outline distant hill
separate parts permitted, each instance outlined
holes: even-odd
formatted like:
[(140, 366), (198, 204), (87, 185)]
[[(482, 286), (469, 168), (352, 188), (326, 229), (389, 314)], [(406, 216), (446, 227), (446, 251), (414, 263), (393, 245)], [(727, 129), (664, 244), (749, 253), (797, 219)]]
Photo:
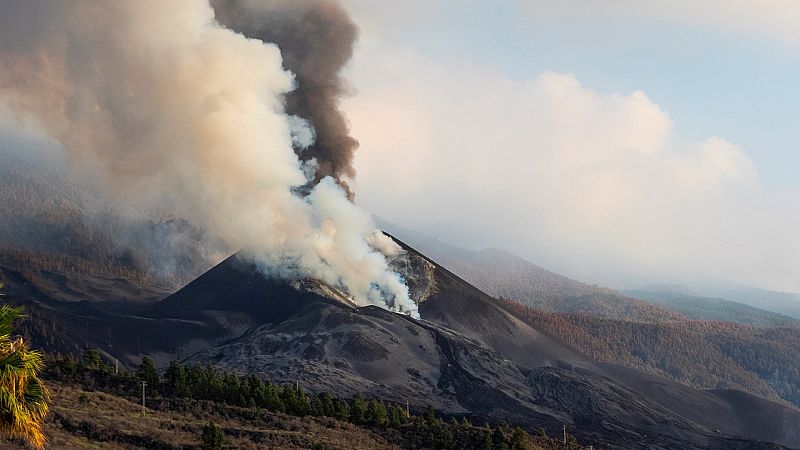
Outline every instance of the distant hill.
[(511, 254), (498, 250), (471, 251), (449, 246), (425, 235), (383, 222), (382, 225), (421, 245), (427, 255), (437, 259), (445, 266), (487, 291), (503, 298), (508, 305), (528, 317), (558, 340), (569, 344), (599, 361), (625, 365), (702, 389), (740, 389), (766, 398), (800, 405), (800, 356), (793, 343), (800, 347), (800, 323), (792, 318), (738, 303), (715, 299), (693, 298), (680, 293), (692, 292), (680, 286), (659, 286), (652, 289), (670, 290), (666, 295), (638, 292), (623, 293), (579, 282), (546, 270)]
[(763, 289), (731, 283), (708, 283), (691, 287), (698, 292), (703, 296), (721, 298), (738, 302), (755, 307), (792, 317), (796, 319), (800, 319), (800, 294), (796, 293), (784, 292)]
[(525, 305), (541, 310), (555, 312), (574, 312), (598, 317), (655, 322), (687, 319), (681, 313), (628, 296), (616, 290), (580, 282), (547, 270), (508, 252), (496, 249), (468, 250), (448, 245), (422, 233), (409, 230), (395, 224), (378, 219), (381, 228), (416, 248), (451, 271), (482, 290), (496, 297), (516, 300)]
[(44, 265), (52, 266), (54, 262), (47, 259), (82, 261), (83, 269), (91, 269), (93, 274), (124, 273), (135, 278), (176, 288), (191, 280), (218, 261), (210, 257), (203, 232), (186, 221), (163, 214), (145, 214), (140, 211), (127, 211), (69, 169), (65, 160), (56, 154), (43, 157), (35, 152), (18, 152), (0, 146), (0, 251), (5, 254), (0, 257), (0, 261), (28, 262), (34, 268)]
[(678, 312), (691, 319), (700, 320), (723, 321), (735, 322), (760, 327), (791, 326), (800, 326), (800, 320), (784, 315), (740, 303), (718, 298), (708, 298), (671, 292), (657, 291), (655, 287), (649, 287), (648, 290), (628, 290), (623, 292), (627, 295), (669, 308)]
[(613, 363), (646, 371), (701, 389), (737, 389), (778, 401), (787, 401), (800, 407), (800, 327), (792, 326), (760, 328), (729, 322), (707, 321), (686, 321), (655, 324), (606, 319), (571, 313), (551, 313), (532, 309), (511, 301), (506, 301), (508, 305), (534, 325), (542, 328), (559, 341), (571, 344), (598, 361)]

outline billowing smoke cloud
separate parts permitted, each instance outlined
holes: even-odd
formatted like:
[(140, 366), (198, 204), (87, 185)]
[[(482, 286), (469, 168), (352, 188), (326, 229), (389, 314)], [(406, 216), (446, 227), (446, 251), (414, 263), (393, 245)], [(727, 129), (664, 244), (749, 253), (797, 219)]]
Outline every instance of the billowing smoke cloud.
[[(116, 198), (142, 208), (164, 208), (200, 226), (227, 249), (243, 248), (263, 266), (283, 276), (313, 276), (348, 292), (358, 304), (374, 304), (417, 316), (416, 306), (409, 298), (407, 288), (399, 276), (389, 270), (384, 255), (374, 249), (396, 248), (385, 235), (377, 234), (369, 215), (349, 202), (343, 189), (330, 177), (317, 177), (294, 151), (310, 145), (308, 123), (285, 112), (284, 99), (298, 81), (282, 67), (281, 52), (276, 45), (245, 37), (218, 24), (207, 0), (83, 1), (65, 3), (36, 0), (3, 4), (0, 19), (0, 107), (12, 112), (18, 123), (35, 121), (49, 136), (59, 142), (84, 171), (98, 177)], [(320, 178), (303, 198), (294, 193), (298, 187), (309, 183), (308, 177)]]
[[(782, 290), (800, 291), (800, 212), (797, 188), (784, 190), (769, 187), (743, 148), (718, 136), (690, 142), (679, 137), (680, 124), (642, 91), (623, 94), (601, 92), (585, 87), (575, 75), (547, 71), (531, 79), (517, 80), (484, 66), (433, 58), (390, 44), (399, 40), (370, 37), (355, 59), (351, 76), (360, 94), (344, 104), (358, 137), (370, 151), (357, 155), (359, 200), (379, 216), (467, 248), (495, 247), (506, 249), (552, 269), (579, 278), (628, 288), (656, 282), (690, 283), (723, 280)], [(403, 153), (403, 164), (387, 168), (385, 157)]]
[(338, 105), (339, 98), (346, 92), (345, 84), (339, 73), (352, 56), (354, 43), (357, 36), (357, 28), (339, 4), (331, 0), (212, 0), (217, 19), (224, 25), (251, 38), (276, 43), (281, 50), (285, 67), (297, 76), (298, 87), (287, 95), (286, 109), (288, 113), (308, 120), (313, 128), (315, 139), (313, 144), (299, 153), (303, 161), (315, 160), (318, 165), (315, 182), (326, 176), (333, 176), (347, 190), (345, 178), (355, 176), (352, 161), (358, 142), (350, 136), (347, 122)]

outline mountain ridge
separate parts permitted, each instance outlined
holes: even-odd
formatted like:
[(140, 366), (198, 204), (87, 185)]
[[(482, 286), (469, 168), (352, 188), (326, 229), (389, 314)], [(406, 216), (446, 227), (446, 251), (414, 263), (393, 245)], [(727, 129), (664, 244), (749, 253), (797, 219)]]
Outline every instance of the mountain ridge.
[(554, 312), (578, 312), (606, 318), (619, 318), (646, 321), (670, 321), (687, 319), (682, 314), (659, 305), (654, 305), (626, 295), (618, 291), (577, 281), (543, 268), (509, 252), (498, 249), (467, 250), (449, 245), (423, 234), (377, 218), (377, 222), (384, 230), (410, 245), (422, 249), (422, 252), (465, 280), (493, 296), (512, 299), (538, 309)]
[[(68, 302), (40, 293), (39, 306), (53, 315), (53, 325), (74, 338), (73, 351), (92, 344), (133, 366), (141, 355), (149, 355), (162, 365), (174, 357), (198, 364), (210, 363), (245, 373), (256, 373), (276, 381), (298, 381), (311, 390), (329, 390), (345, 396), (360, 393), (398, 401), (410, 400), (418, 406), (433, 405), (445, 412), (460, 412), (483, 418), (545, 427), (554, 433), (566, 422), (583, 441), (613, 447), (627, 447), (631, 441), (654, 448), (695, 447), (725, 448), (750, 447), (754, 442), (731, 437), (743, 433), (750, 438), (796, 445), (800, 438), (789, 429), (747, 427), (734, 408), (726, 406), (714, 417), (714, 408), (731, 404), (722, 394), (696, 390), (644, 374), (598, 363), (543, 330), (528, 324), (508, 307), (400, 241), (406, 253), (390, 262), (402, 274), (420, 302), (421, 321), (372, 306), (355, 307), (312, 280), (280, 280), (264, 276), (253, 264), (234, 255), (163, 300), (129, 305), (129, 309), (100, 302)], [(751, 409), (800, 421), (800, 411), (752, 397)], [(26, 280), (14, 278), (10, 284), (15, 302)], [(642, 414), (617, 414), (633, 401)], [(567, 391), (558, 391), (557, 386), (571, 386)], [(706, 414), (691, 416), (698, 408)], [(665, 388), (652, 389), (654, 383)]]
[[(729, 448), (733, 445), (707, 426), (698, 424), (704, 418), (684, 419), (697, 404), (672, 400), (670, 407), (664, 406), (666, 396), (701, 399), (702, 404), (726, 405), (727, 401), (716, 393), (698, 391), (663, 380), (659, 382), (669, 390), (643, 394), (642, 375), (628, 375), (617, 381), (617, 371), (591, 361), (576, 351), (555, 342), (547, 334), (530, 327), (494, 299), (436, 265), (436, 290), (420, 304), (421, 321), (417, 321), (371, 306), (354, 309), (336, 302), (315, 302), (314, 309), (279, 323), (267, 323), (221, 345), (192, 355), (187, 361), (194, 363), (209, 363), (244, 373), (256, 373), (284, 380), (298, 380), (312, 390), (321, 389), (350, 394), (356, 390), (362, 394), (432, 404), (446, 411), (467, 412), (515, 421), (535, 419), (552, 427), (565, 421), (582, 428), (579, 436), (616, 447), (635, 436), (654, 448), (680, 446)], [(569, 384), (573, 403), (603, 405), (607, 412), (622, 407), (620, 399), (638, 402), (657, 419), (630, 422), (632, 416), (613, 416), (596, 423), (582, 419), (585, 410), (555, 410), (546, 393), (532, 390), (542, 380)], [(749, 435), (789, 443), (794, 439), (788, 430), (772, 428), (767, 435), (756, 429), (745, 429)], [(764, 408), (776, 408), (800, 421), (800, 411), (754, 398)], [(741, 433), (743, 420), (721, 420), (713, 424), (736, 423), (738, 428), (722, 427), (722, 433)], [(191, 298), (179, 291), (175, 301)], [(727, 414), (737, 414), (733, 408), (726, 407)], [(411, 255), (419, 255), (403, 244)], [(641, 426), (648, 430), (644, 439)], [(607, 394), (592, 394), (597, 389)], [(705, 413), (715, 408), (706, 406)]]

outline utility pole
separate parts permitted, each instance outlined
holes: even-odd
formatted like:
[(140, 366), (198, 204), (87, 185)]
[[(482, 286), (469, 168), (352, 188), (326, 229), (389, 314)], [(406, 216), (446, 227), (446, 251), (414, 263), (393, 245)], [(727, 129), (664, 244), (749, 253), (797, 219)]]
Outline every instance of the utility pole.
[(566, 427), (567, 426), (563, 425), (563, 444), (566, 444), (567, 442), (567, 438)]
[(145, 403), (145, 389), (147, 384), (145, 381), (141, 381), (142, 389), (142, 414), (146, 414)]
[(407, 399), (406, 401), (406, 418), (409, 419), (410, 417), (409, 401)]
[(118, 375), (118, 360), (119, 359), (115, 358), (115, 375)]

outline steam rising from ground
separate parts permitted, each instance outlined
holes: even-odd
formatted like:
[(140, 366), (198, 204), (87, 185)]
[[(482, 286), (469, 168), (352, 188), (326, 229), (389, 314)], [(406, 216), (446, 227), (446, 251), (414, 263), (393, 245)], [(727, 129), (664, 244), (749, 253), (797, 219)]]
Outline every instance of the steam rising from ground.
[(266, 268), (282, 276), (312, 276), (348, 292), (360, 304), (377, 304), (395, 311), (418, 315), (403, 280), (389, 270), (384, 256), (374, 248), (399, 250), (386, 236), (374, 234), (375, 227), (367, 213), (350, 204), (343, 189), (332, 178), (323, 178), (302, 198), (294, 193), (297, 188), (317, 179), (312, 165), (301, 162), (294, 150), (312, 145), (308, 123), (284, 112), (284, 97), (296, 87), (293, 75), (283, 69), (280, 51), (276, 45), (245, 37), (218, 24), (208, 3), (200, 0), (97, 2), (83, 0), (67, 3), (34, 0), (3, 5), (0, 20), (0, 60), (4, 69), (0, 77), (0, 104), (23, 120), (34, 120), (119, 198), (143, 208), (165, 208), (195, 223), (229, 249), (243, 248)]

